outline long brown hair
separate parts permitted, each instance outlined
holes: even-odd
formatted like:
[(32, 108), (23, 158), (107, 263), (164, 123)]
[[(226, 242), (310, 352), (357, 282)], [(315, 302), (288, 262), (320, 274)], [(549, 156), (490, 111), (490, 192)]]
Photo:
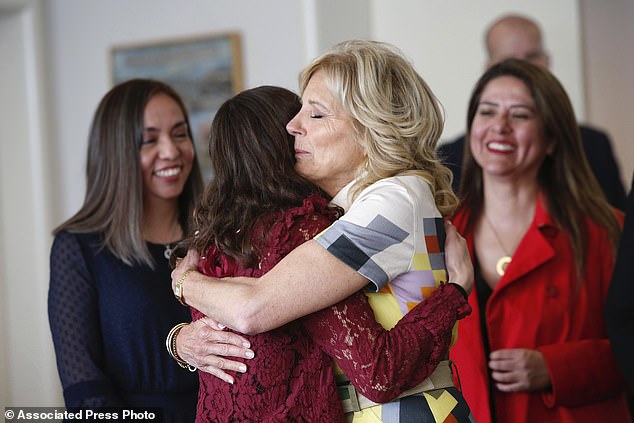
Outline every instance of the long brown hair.
[[(114, 86), (101, 100), (94, 114), (89, 134), (86, 173), (86, 191), (83, 205), (76, 214), (53, 230), (53, 235), (63, 230), (79, 233), (100, 233), (103, 238), (103, 245), (126, 264), (141, 263), (153, 267), (154, 262), (142, 235), (143, 209), (143, 184), (139, 152), (143, 137), (145, 108), (150, 99), (158, 94), (166, 94), (179, 105), (187, 123), (189, 138), (193, 141), (187, 110), (179, 94), (171, 87), (159, 81), (147, 79), (133, 79)], [(191, 172), (178, 201), (180, 223), (185, 234), (190, 231), (192, 214), (203, 187), (199, 163), (194, 155)]]
[(620, 227), (614, 211), (608, 203), (587, 161), (581, 141), (579, 129), (569, 97), (560, 83), (550, 72), (542, 67), (517, 59), (508, 59), (489, 68), (477, 82), (469, 102), (467, 118), (467, 134), (463, 161), (464, 167), (459, 190), (462, 201), (461, 207), (469, 209), (468, 224), (472, 226), (482, 213), (484, 197), (483, 188), (482, 169), (475, 161), (471, 153), (469, 138), (469, 132), (476, 114), (482, 93), (491, 80), (504, 76), (512, 76), (522, 81), (529, 90), (535, 103), (537, 113), (544, 125), (544, 136), (554, 144), (554, 152), (545, 158), (538, 172), (538, 183), (548, 202), (547, 206), (556, 223), (570, 235), (576, 265), (579, 275), (583, 275), (583, 267), (588, 249), (584, 220), (588, 218), (606, 230), (615, 253), (620, 239)]
[(201, 253), (213, 244), (224, 253), (243, 262), (250, 263), (256, 253), (251, 239), (255, 223), (265, 215), (276, 212), (288, 207), (301, 205), (307, 196), (318, 191), (316, 187), (297, 173), (294, 167), (294, 139), (285, 129), (287, 123), (301, 108), (300, 98), (294, 93), (284, 88), (269, 86), (260, 86), (240, 93), (228, 100), (219, 108), (212, 122), (209, 144), (209, 152), (215, 174), (214, 178), (207, 186), (201, 201), (195, 212), (195, 224), (199, 231), (192, 241), (194, 247)]

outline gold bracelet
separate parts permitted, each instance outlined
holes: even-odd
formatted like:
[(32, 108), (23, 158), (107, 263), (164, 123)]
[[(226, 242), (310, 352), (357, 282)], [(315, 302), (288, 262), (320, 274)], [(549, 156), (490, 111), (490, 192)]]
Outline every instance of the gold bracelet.
[(191, 365), (184, 360), (178, 355), (176, 345), (176, 338), (181, 329), (189, 323), (179, 323), (171, 329), (167, 336), (166, 341), (166, 348), (169, 354), (177, 363), (181, 368), (187, 368), (191, 373), (197, 370), (196, 366)]
[(183, 290), (183, 284), (185, 280), (190, 273), (196, 269), (187, 269), (183, 274), (176, 283), (175, 286), (174, 290), (174, 294), (176, 298), (183, 306), (187, 306), (187, 305), (184, 299)]

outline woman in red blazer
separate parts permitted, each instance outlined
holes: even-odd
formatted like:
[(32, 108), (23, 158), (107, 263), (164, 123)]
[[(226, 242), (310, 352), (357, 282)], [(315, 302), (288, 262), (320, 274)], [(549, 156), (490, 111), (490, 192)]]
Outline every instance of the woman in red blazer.
[(468, 108), (468, 140), (460, 191), (463, 202), (454, 219), (454, 224), (467, 240), (476, 272), (476, 284), (469, 301), (474, 312), (460, 323), (457, 343), (451, 351), (451, 358), (456, 362), (464, 394), (478, 423), (499, 422), (564, 422), (631, 421), (624, 394), (624, 382), (611, 352), (603, 318), (605, 301), (623, 218), (609, 206), (585, 158), (572, 106), (561, 84), (547, 70), (512, 58), (490, 68), (476, 84)]

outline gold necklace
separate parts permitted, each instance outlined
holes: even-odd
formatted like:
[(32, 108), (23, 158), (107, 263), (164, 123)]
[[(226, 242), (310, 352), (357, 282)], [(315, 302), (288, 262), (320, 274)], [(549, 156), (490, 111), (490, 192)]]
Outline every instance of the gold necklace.
[(498, 234), (490, 220), (486, 214), (484, 214), (485, 218), (493, 233), (498, 243), (505, 255), (498, 259), (496, 266), (496, 271), (499, 276), (503, 276), (505, 273), (507, 267), (512, 260), (512, 256), (508, 253), (501, 240)]

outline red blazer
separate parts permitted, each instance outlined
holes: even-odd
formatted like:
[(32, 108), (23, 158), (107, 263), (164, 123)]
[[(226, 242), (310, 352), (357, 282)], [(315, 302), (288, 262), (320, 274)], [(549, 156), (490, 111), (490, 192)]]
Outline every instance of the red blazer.
[[(590, 222), (586, 222), (589, 248), (583, 282), (578, 283), (572, 250), (567, 234), (555, 225), (540, 199), (537, 205), (533, 221), (520, 243), (504, 275), (490, 297), (486, 310), (486, 319), (491, 350), (510, 348), (536, 349), (542, 352), (548, 366), (552, 382), (552, 390), (528, 393), (503, 393), (492, 388), (498, 423), (547, 422), (631, 422), (624, 392), (625, 385), (611, 351), (603, 318), (605, 299), (613, 268), (613, 254), (606, 232)], [(487, 366), (480, 326), (480, 310), (474, 289), (468, 300), (474, 312), (459, 323), (457, 343), (450, 351), (450, 357), (456, 362), (463, 393), (478, 423), (491, 423)], [(466, 212), (462, 210), (454, 217), (454, 224), (467, 241), (472, 259), (475, 260), (473, 233), (466, 228)]]

